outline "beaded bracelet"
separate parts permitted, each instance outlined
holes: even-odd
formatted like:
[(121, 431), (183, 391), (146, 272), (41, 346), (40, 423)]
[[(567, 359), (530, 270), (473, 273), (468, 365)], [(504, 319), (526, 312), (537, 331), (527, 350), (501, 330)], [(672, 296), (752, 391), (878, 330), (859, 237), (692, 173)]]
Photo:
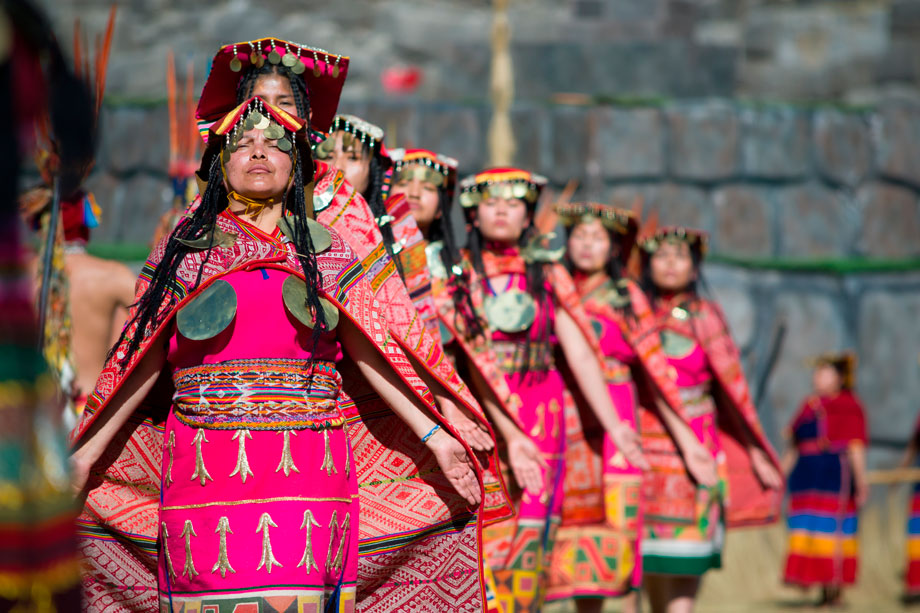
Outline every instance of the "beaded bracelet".
[(441, 428), (440, 424), (436, 424), (420, 441), (424, 444)]

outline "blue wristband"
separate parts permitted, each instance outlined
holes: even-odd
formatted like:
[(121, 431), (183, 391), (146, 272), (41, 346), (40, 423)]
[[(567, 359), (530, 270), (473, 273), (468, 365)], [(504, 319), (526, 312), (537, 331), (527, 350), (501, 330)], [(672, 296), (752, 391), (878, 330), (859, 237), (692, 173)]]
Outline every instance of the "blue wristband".
[(422, 444), (427, 443), (428, 440), (441, 428), (440, 424), (436, 424), (421, 440)]

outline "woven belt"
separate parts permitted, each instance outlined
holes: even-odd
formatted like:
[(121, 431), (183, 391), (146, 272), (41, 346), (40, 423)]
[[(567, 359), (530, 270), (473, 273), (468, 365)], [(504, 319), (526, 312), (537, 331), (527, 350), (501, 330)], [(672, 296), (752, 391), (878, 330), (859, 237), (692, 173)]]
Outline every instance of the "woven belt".
[(684, 407), (687, 418), (695, 418), (715, 413), (716, 408), (711, 392), (710, 381), (700, 385), (678, 388)]
[[(491, 346), (496, 356), (499, 365), (503, 372), (509, 373), (518, 371), (525, 361), (526, 343), (518, 341), (492, 341)], [(556, 369), (552, 344), (532, 342), (530, 346), (530, 352), (529, 371), (547, 371)]]
[(622, 384), (631, 381), (631, 374), (630, 367), (615, 358), (605, 355), (603, 363), (603, 373), (605, 381), (608, 385), (613, 384)]
[(345, 422), (337, 404), (342, 382), (341, 377), (332, 362), (285, 359), (260, 359), (256, 360), (233, 360), (214, 364), (178, 369), (173, 374), (175, 389), (173, 400), (179, 420), (188, 425), (208, 429), (242, 429), (261, 430), (316, 429), (340, 426)]

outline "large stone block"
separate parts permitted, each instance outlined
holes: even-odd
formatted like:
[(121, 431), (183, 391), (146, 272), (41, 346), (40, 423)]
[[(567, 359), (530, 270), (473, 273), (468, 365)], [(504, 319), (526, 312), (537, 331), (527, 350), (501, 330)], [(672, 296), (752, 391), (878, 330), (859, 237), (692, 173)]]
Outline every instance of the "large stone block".
[(138, 171), (167, 173), (169, 157), (169, 134), (168, 109), (164, 104), (152, 107), (126, 106), (111, 107), (103, 106), (100, 124), (100, 141), (97, 156), (97, 162), (100, 167), (116, 174), (138, 172)]
[(741, 112), (742, 132), (742, 167), (746, 176), (771, 179), (792, 179), (804, 176), (811, 171), (810, 139), (811, 125), (804, 113), (788, 107), (758, 110), (748, 109)]
[(882, 183), (872, 183), (864, 186), (857, 192), (861, 222), (859, 226), (857, 247), (861, 253), (874, 257), (901, 258), (920, 255), (920, 207), (916, 193), (903, 187)]
[(740, 120), (734, 106), (717, 100), (704, 103), (681, 105), (668, 109), (667, 114), (670, 135), (669, 167), (675, 177), (701, 181), (717, 181), (733, 177), (739, 169)]
[(920, 186), (920, 106), (904, 104), (883, 106), (873, 117), (872, 130), (876, 156), (876, 167), (881, 175)]
[(374, 101), (367, 103), (363, 110), (362, 118), (382, 128), (385, 132), (388, 145), (394, 143), (397, 147), (418, 146), (429, 148), (436, 147), (439, 143), (421, 144), (419, 138), (419, 115), (417, 106), (402, 102)]
[(516, 148), (514, 159), (517, 166), (546, 175), (551, 166), (549, 146), (552, 132), (551, 117), (551, 112), (542, 106), (514, 108), (511, 113), (511, 122), (515, 140)]
[(172, 197), (172, 188), (165, 174), (137, 173), (125, 178), (97, 171), (87, 180), (87, 187), (93, 192), (102, 211), (102, 220), (99, 227), (93, 234), (93, 239), (100, 242), (127, 243), (149, 243), (152, 237), (160, 217), (169, 207)]
[(712, 234), (714, 224), (712, 207), (705, 191), (696, 187), (671, 183), (659, 186), (651, 196), (651, 201), (645, 202), (645, 210), (650, 211), (657, 211), (659, 216), (659, 226), (668, 225), (679, 225), (691, 228), (701, 229)]
[(714, 190), (713, 197), (715, 216), (715, 231), (713, 237), (713, 247), (715, 251), (729, 255), (758, 256), (768, 256), (774, 253), (773, 233), (774, 229), (774, 205), (770, 191), (766, 188), (743, 185), (732, 185)]
[(665, 175), (665, 167), (663, 119), (660, 110), (647, 108), (623, 109), (601, 107), (595, 110), (595, 134), (597, 155), (603, 176), (608, 179), (659, 177)]
[(915, 286), (908, 291), (879, 291), (865, 294), (860, 301), (859, 335), (857, 348), (860, 361), (858, 382), (860, 395), (866, 402), (871, 437), (907, 442), (917, 418), (918, 400), (920, 396), (920, 377), (918, 373), (918, 349), (920, 345), (920, 328), (915, 324), (920, 318), (920, 299)]
[(843, 193), (834, 191), (816, 183), (811, 183), (777, 190), (776, 198), (780, 219), (780, 252), (783, 256), (795, 258), (807, 258), (840, 256), (848, 254), (851, 243), (856, 212), (853, 205), (846, 198)]
[(583, 107), (560, 106), (553, 109), (552, 114), (552, 155), (553, 163), (551, 167), (547, 169), (549, 178), (556, 183), (563, 183), (571, 179), (576, 179), (583, 183), (587, 174), (592, 144), (589, 120), (589, 111)]
[(814, 115), (814, 152), (818, 170), (832, 180), (850, 186), (855, 186), (870, 172), (872, 164), (872, 147), (868, 119), (862, 114), (840, 112), (835, 110), (821, 110)]
[(767, 385), (767, 397), (774, 410), (775, 423), (782, 428), (789, 424), (805, 397), (811, 392), (811, 377), (807, 359), (822, 352), (846, 349), (849, 339), (840, 305), (833, 295), (787, 291), (778, 295), (775, 302), (775, 317), (785, 323), (786, 329), (782, 350)]
[(469, 169), (474, 172), (482, 167), (485, 162), (483, 155), (485, 151), (485, 129), (482, 115), (477, 108), (450, 105), (433, 105), (418, 112), (418, 131), (419, 135), (418, 146), (425, 148), (435, 148), (438, 152), (456, 158), (463, 169)]

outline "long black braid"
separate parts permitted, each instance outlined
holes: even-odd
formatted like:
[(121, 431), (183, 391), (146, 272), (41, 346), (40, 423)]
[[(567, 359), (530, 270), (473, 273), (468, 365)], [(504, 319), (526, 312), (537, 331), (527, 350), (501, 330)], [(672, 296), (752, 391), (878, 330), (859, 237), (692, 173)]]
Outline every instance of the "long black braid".
[[(208, 235), (213, 245), (218, 216), (229, 204), (220, 164), (220, 152), (213, 148), (204, 155), (211, 156), (210, 162), (204, 161), (202, 167), (208, 167), (208, 181), (199, 206), (173, 230), (166, 245), (164, 255), (153, 271), (150, 283), (136, 305), (136, 311), (107, 357), (111, 359), (116, 349), (127, 336), (129, 330), (136, 324), (136, 329), (123, 356), (119, 359), (119, 366), (123, 371), (142, 343), (162, 322), (179, 300), (180, 287), (176, 277), (177, 272), (185, 257), (194, 249), (178, 240), (194, 241)], [(314, 347), (326, 326), (325, 316), (319, 300), (322, 283), (309, 230), (304, 188), (313, 178), (313, 164), (308, 146), (291, 149), (301, 153), (296, 160), (293, 185), (283, 208), (297, 217), (293, 225), (293, 240), (308, 288), (307, 305), (315, 315), (313, 334)], [(193, 288), (200, 284), (204, 268), (213, 252), (209, 248), (197, 272)]]
[(454, 273), (455, 266), (462, 270), (461, 262), (462, 258), (452, 222), (452, 201), (451, 194), (447, 186), (443, 185), (438, 187), (439, 204), (438, 205), (440, 214), (429, 227), (429, 235), (426, 239), (431, 243), (441, 241), (440, 258), (448, 276), (448, 288), (454, 305), (455, 317), (454, 326), (472, 338), (485, 334), (485, 326), (474, 306), (472, 295), (469, 271)]
[[(389, 166), (388, 159), (381, 155), (379, 151), (373, 152), (365, 142), (362, 146), (362, 156), (370, 156), (368, 185), (363, 195), (375, 218), (379, 219), (387, 215), (384, 198), (385, 177)], [(390, 223), (379, 224), (379, 226), (383, 239), (384, 246), (389, 256), (393, 261), (401, 278), (405, 283), (405, 274), (401, 258), (394, 251), (395, 237)]]
[[(548, 299), (546, 288), (545, 264), (541, 262), (530, 262), (525, 265), (525, 273), (527, 284), (527, 290), (536, 303), (538, 313), (547, 313)], [(522, 365), (518, 371), (523, 376), (529, 373), (532, 367), (538, 371), (545, 371), (549, 368), (548, 360), (537, 360), (537, 364), (531, 364), (532, 360), (531, 353), (534, 341), (543, 346), (548, 344), (551, 333), (552, 322), (546, 316), (544, 328), (538, 331), (535, 339), (529, 332), (525, 332), (524, 357), (514, 361)], [(469, 237), (468, 248), (470, 252), (474, 268), (480, 275), (484, 291), (488, 290), (482, 255), (484, 240), (479, 229), (472, 225)], [(536, 230), (531, 221), (530, 227), (524, 230), (518, 244), (523, 248), (534, 235)]]

